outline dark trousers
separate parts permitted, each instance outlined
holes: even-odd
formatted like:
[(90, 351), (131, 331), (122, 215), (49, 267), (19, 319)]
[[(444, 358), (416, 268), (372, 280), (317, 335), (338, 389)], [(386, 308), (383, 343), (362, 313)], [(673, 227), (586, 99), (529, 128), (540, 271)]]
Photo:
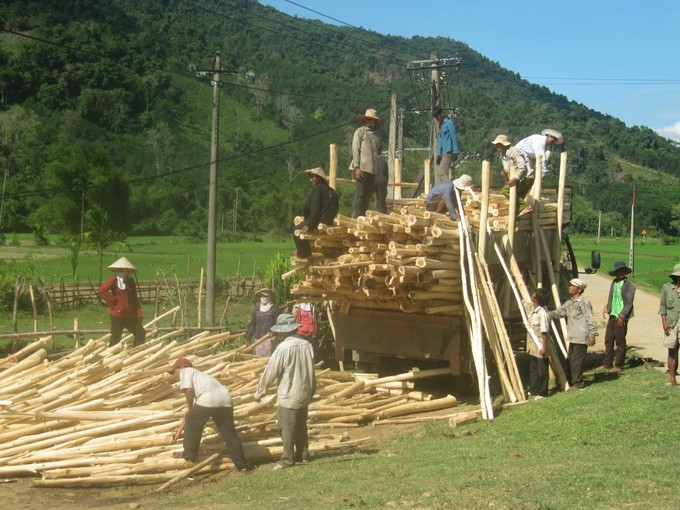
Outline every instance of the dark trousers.
[(541, 358), (533, 356), (530, 356), (530, 391), (532, 395), (536, 396), (536, 395), (544, 397), (548, 396), (549, 378), (549, 362), (548, 358)]
[[(533, 178), (529, 178), (518, 182), (515, 184), (516, 188), (517, 204), (516, 214), (524, 210), (528, 204), (525, 198), (527, 194), (531, 189), (534, 183), (535, 179)], [(510, 186), (506, 184), (501, 191), (504, 196), (509, 199), (510, 195)]]
[(387, 203), (386, 205), (388, 182), (389, 177), (388, 174), (388, 168), (386, 164), (384, 165), (378, 165), (375, 177), (375, 185), (376, 211), (386, 214), (387, 212)]
[(300, 462), (308, 459), (308, 434), (307, 427), (308, 407), (297, 409), (293, 409), (278, 407), (278, 428), (283, 444), (283, 455), (278, 463), (284, 467), (289, 467), (294, 466), (296, 462)]
[(228, 454), (238, 470), (246, 467), (246, 461), (241, 440), (234, 426), (233, 407), (221, 407), (213, 408), (194, 405), (185, 418), (185, 425), (183, 443), (184, 450), (183, 457), (188, 460), (194, 461), (197, 457), (202, 434), (208, 419), (212, 418), (217, 427), (219, 433), (226, 445)]
[(570, 343), (569, 348), (567, 375), (570, 385), (580, 388), (584, 387), (583, 378), (583, 366), (587, 351), (588, 346), (585, 344), (580, 344)]
[[(613, 361), (615, 367), (623, 368), (625, 360), (625, 356), (627, 348), (627, 342), (626, 338), (628, 321), (624, 321), (623, 326), (618, 326), (617, 321), (615, 316), (610, 316), (605, 331), (605, 356), (602, 365), (611, 369)], [(614, 345), (616, 345), (616, 355), (614, 349)]]
[(374, 174), (361, 171), (362, 179), (356, 181), (355, 194), (353, 208), (353, 218), (356, 218), (360, 216), (364, 216), (369, 206), (370, 202), (375, 190), (375, 181), (376, 177)]
[(135, 318), (121, 318), (110, 316), (111, 322), (111, 334), (109, 346), (113, 346), (119, 343), (121, 339), (123, 330), (126, 329), (134, 335), (134, 346), (138, 346), (144, 343), (146, 332), (139, 319)]
[(311, 246), (308, 240), (302, 239), (299, 236), (295, 235), (295, 232), (302, 229), (305, 225), (305, 222), (295, 226), (293, 230), (293, 238), (296, 248), (297, 254), (296, 252), (297, 257), (302, 258), (307, 258), (311, 256), (312, 252)]

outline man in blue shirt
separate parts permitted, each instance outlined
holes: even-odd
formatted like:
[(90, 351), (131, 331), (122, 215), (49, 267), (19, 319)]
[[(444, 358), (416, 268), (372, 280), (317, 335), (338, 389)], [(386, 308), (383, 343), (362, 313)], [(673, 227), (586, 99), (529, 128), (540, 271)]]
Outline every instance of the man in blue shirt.
[(437, 182), (441, 182), (450, 181), (449, 173), (449, 169), (456, 160), (460, 151), (457, 139), (455, 126), (451, 119), (447, 117), (441, 107), (436, 107), (433, 111), (433, 116), (438, 124), (438, 132), (437, 169)]
[(453, 195), (453, 186), (460, 190), (465, 190), (471, 188), (472, 184), (472, 179), (468, 174), (464, 174), (460, 177), (452, 182), (441, 182), (433, 187), (428, 194), (425, 200), (426, 210), (444, 214), (444, 210), (448, 211), (449, 215), (452, 220), (456, 220), (458, 215)]

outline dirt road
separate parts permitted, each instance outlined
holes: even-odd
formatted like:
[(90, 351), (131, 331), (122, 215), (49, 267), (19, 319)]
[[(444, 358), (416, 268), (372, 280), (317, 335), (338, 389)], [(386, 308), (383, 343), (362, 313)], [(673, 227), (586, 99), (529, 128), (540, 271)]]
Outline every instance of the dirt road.
[[(638, 356), (644, 358), (651, 358), (666, 364), (667, 358), (667, 349), (663, 347), (662, 342), (663, 335), (660, 317), (658, 313), (660, 294), (657, 295), (642, 291), (638, 288), (635, 295), (634, 306), (635, 315), (629, 322), (627, 339), (630, 353), (631, 350)], [(607, 275), (608, 268), (604, 268), (601, 274), (581, 274), (580, 276), (588, 285), (584, 295), (592, 303), (600, 334), (595, 347), (588, 350), (604, 351), (604, 331), (606, 322), (601, 313), (607, 301), (610, 284), (613, 278)], [(634, 276), (631, 281), (635, 282)]]

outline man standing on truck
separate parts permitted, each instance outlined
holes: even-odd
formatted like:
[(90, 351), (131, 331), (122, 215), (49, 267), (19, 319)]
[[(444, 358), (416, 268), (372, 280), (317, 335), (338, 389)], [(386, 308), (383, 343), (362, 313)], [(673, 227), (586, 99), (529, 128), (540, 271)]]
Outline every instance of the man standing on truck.
[[(500, 154), (502, 166), (501, 176), (507, 181), (501, 191), (504, 196), (509, 199), (510, 195), (510, 188), (516, 185), (517, 199), (517, 209), (514, 214), (518, 215), (524, 211), (530, 212), (532, 208), (527, 204), (526, 197), (533, 185), (535, 179), (534, 174), (534, 170), (527, 163), (524, 156), (516, 147), (512, 147), (508, 137), (503, 134), (499, 134), (491, 143)], [(511, 172), (511, 168), (515, 169), (514, 177), (510, 178)]]
[(365, 214), (375, 190), (376, 182), (376, 174), (378, 170), (378, 160), (382, 152), (382, 132), (379, 125), (384, 121), (379, 118), (375, 109), (367, 109), (365, 114), (356, 116), (363, 125), (356, 130), (353, 136), (352, 147), (352, 160), (350, 164), (350, 170), (356, 185), (352, 217), (356, 218)]
[(536, 156), (540, 155), (542, 159), (542, 174), (545, 175), (548, 171), (547, 163), (549, 152), (546, 151), (546, 147), (555, 144), (561, 145), (565, 142), (563, 136), (559, 131), (552, 129), (545, 129), (539, 134), (534, 134), (519, 141), (515, 146), (523, 156), (529, 168), (533, 171), (532, 160), (536, 161)]
[[(604, 318), (608, 320), (605, 332), (605, 355), (601, 369), (612, 369), (612, 372), (622, 372), (624, 364), (627, 345), (627, 327), (629, 319), (633, 317), (634, 313), (633, 303), (636, 289), (635, 285), (625, 277), (633, 271), (622, 261), (617, 261), (609, 275), (615, 277), (611, 284), (607, 302), (602, 313)], [(614, 349), (616, 343), (616, 356)]]
[(596, 321), (593, 315), (591, 303), (586, 299), (582, 295), (586, 288), (586, 283), (581, 279), (575, 278), (570, 281), (569, 293), (571, 298), (555, 310), (549, 312), (549, 319), (567, 318), (567, 329), (569, 345), (568, 362), (568, 378), (570, 385), (569, 390), (583, 389), (584, 385), (583, 378), (583, 366), (588, 346), (595, 345), (595, 338), (598, 334)]
[(437, 163), (437, 183), (450, 181), (449, 170), (451, 166), (456, 160), (460, 151), (457, 138), (455, 126), (451, 118), (446, 115), (441, 107), (435, 107), (432, 114), (438, 125), (438, 142), (436, 163)]

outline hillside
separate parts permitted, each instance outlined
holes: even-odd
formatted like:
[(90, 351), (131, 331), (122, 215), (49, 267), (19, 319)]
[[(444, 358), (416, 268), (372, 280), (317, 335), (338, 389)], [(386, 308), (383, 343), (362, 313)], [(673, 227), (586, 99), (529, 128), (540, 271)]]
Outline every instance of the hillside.
[[(302, 169), (326, 164), (329, 143), (338, 143), (341, 169), (349, 163), (348, 147), (358, 114), (373, 106), (386, 118), (393, 91), (404, 111), (404, 143), (407, 148), (428, 146), (429, 84), (405, 68), (408, 61), (428, 59), (433, 51), (441, 57), (460, 56), (463, 65), (447, 75), (443, 100), (446, 107), (456, 108), (462, 150), (469, 156), (458, 171), (478, 175), (481, 159), (494, 156), (489, 141), (503, 131), (516, 140), (549, 126), (563, 131), (570, 157), (570, 182), (581, 197), (571, 229), (591, 232), (598, 209), (604, 212), (604, 228), (627, 231), (632, 183), (636, 182), (640, 206), (636, 223), (651, 233), (680, 235), (680, 213), (674, 193), (680, 178), (680, 149), (644, 126), (629, 128), (619, 121), (526, 81), (459, 42), (445, 38), (402, 38), (287, 16), (252, 0), (115, 0), (100, 2), (10, 1), (0, 13), (0, 164), (5, 171), (0, 232), (59, 233), (66, 238), (105, 224), (120, 234), (169, 234), (202, 237), (206, 226), (212, 95), (210, 75), (198, 77), (196, 71), (211, 70), (215, 52), (220, 52), (224, 71), (221, 75), (219, 211), (222, 236), (237, 239), (245, 233), (287, 233), (309, 190)], [(408, 151), (405, 163), (406, 179), (416, 175), (426, 154)], [(341, 188), (342, 212), (348, 211), (352, 188)]]

